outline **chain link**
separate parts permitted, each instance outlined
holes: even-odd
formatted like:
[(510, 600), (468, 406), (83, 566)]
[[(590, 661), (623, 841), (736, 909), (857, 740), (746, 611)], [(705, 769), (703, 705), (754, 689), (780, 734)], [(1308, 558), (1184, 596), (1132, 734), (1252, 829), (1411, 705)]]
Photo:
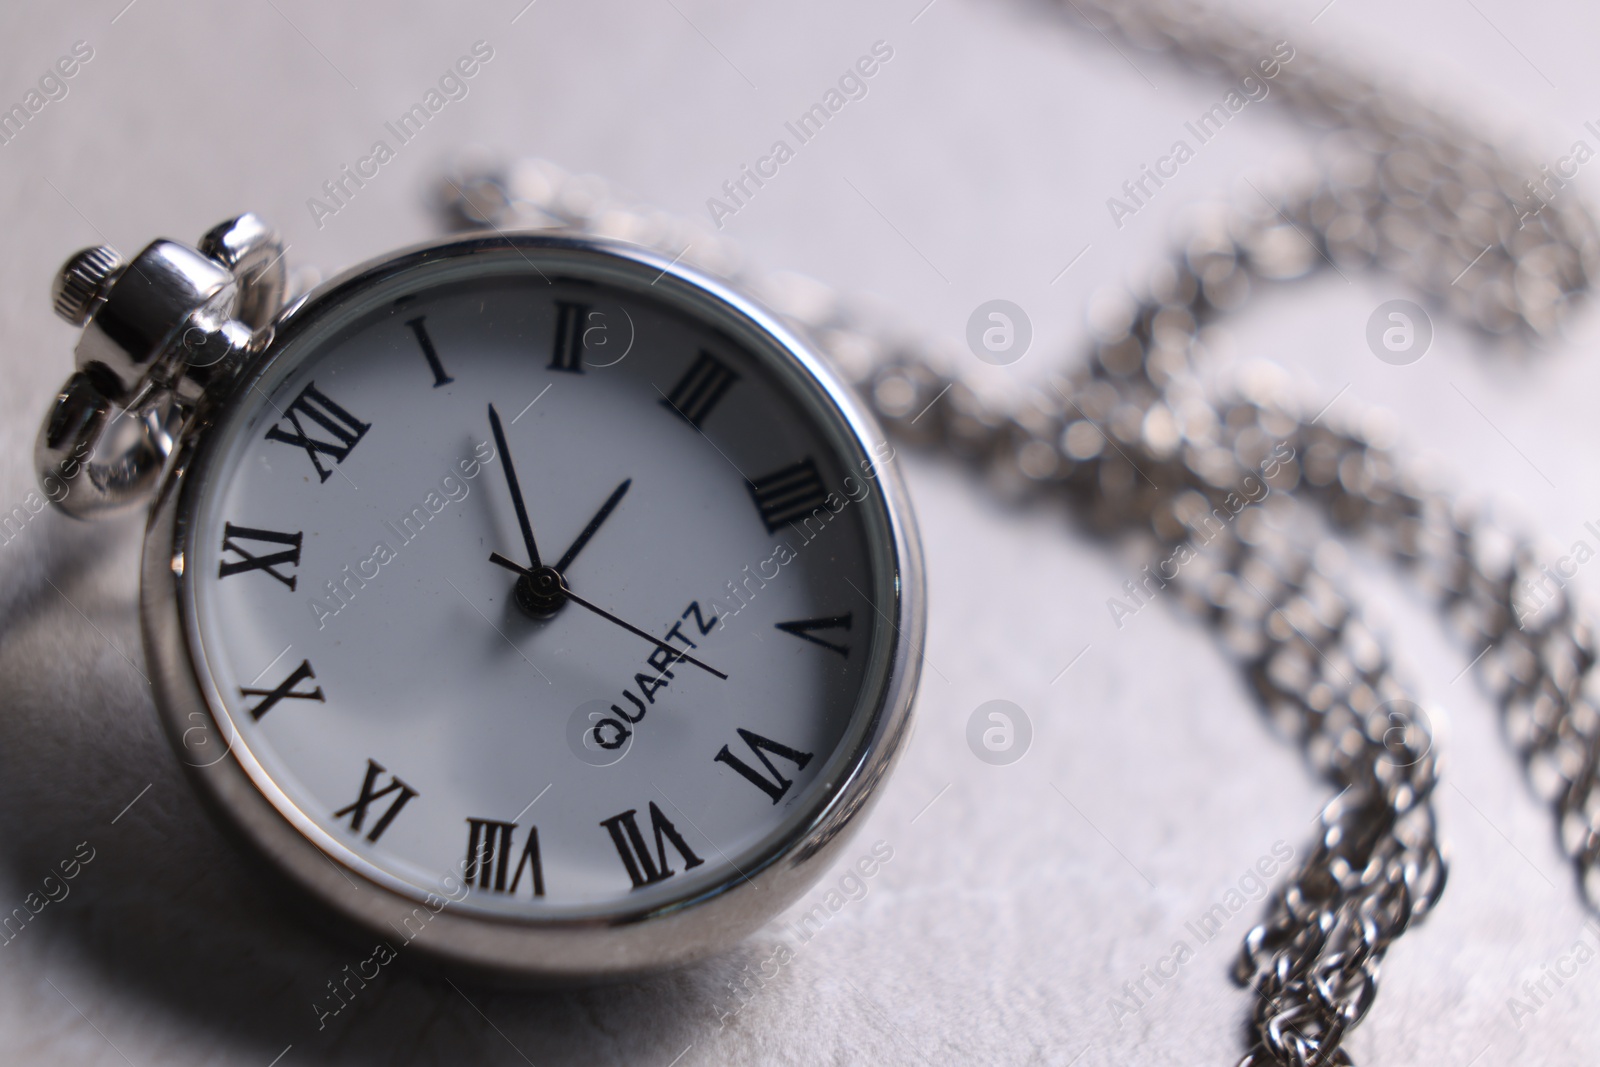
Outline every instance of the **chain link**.
[[(1351, 1064), (1340, 1044), (1374, 1004), (1382, 960), (1390, 945), (1436, 906), (1447, 878), (1432, 799), (1439, 773), (1429, 725), (1336, 577), (1338, 548), (1327, 529), (1374, 544), (1424, 583), (1477, 661), (1536, 790), (1554, 806), (1558, 836), (1590, 907), (1600, 906), (1600, 716), (1584, 685), (1596, 661), (1594, 636), (1563, 589), (1532, 596), (1542, 577), (1530, 544), (1503, 536), (1480, 514), (1421, 484), (1374, 435), (1366, 416), (1312, 417), (1283, 384), (1260, 374), (1220, 397), (1201, 378), (1209, 323), (1241, 306), (1255, 287), (1331, 269), (1388, 269), (1479, 330), (1527, 343), (1554, 336), (1600, 266), (1600, 239), (1593, 217), (1571, 196), (1557, 203), (1529, 195), (1536, 166), (1503, 155), (1455, 122), (1329, 63), (1299, 54), (1275, 83), (1298, 113), (1331, 128), (1319, 181), (1271, 200), (1260, 194), (1202, 216), (1139, 293), (1099, 301), (1091, 313), (1092, 350), (1085, 366), (1022, 395), (996, 400), (946, 371), (938, 347), (886, 324), (886, 318), (809, 279), (749, 271), (731, 242), (617, 196), (604, 182), (529, 160), (504, 169), (473, 162), (446, 179), (440, 193), (453, 224), (466, 227), (566, 227), (649, 245), (751, 291), (808, 333), (838, 363), (892, 434), (974, 464), (1001, 493), (1056, 495), (1098, 533), (1148, 542), (1145, 592), (1170, 586), (1234, 654), (1272, 723), (1298, 743), (1314, 772), (1340, 792), (1321, 814), (1318, 837), (1245, 939), (1233, 976), (1256, 993), (1245, 1067)], [(1187, 4), (1075, 2), (1100, 28), (1206, 67), (1246, 73), (1272, 42), (1242, 24)]]

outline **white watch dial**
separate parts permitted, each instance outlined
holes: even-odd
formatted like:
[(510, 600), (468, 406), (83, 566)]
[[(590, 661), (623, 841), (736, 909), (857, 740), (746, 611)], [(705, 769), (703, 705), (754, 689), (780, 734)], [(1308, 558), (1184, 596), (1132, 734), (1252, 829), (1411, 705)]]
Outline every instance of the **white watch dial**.
[[(490, 268), (415, 270), (330, 313), (301, 336), (222, 422), (190, 531), (191, 628), (238, 757), (270, 798), (329, 854), (357, 872), (419, 896), (461, 879), (473, 886), (461, 907), (534, 918), (616, 913), (694, 896), (758, 863), (836, 789), (885, 669), (894, 591), (874, 454), (754, 336), (673, 285), (525, 257)], [(538, 558), (532, 558), (513, 497), (513, 476), (523, 498)]]

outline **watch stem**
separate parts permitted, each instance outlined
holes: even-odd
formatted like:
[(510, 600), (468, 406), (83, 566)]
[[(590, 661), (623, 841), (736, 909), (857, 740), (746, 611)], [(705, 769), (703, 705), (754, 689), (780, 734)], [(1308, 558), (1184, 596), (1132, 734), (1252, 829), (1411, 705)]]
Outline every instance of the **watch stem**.
[(105, 245), (84, 249), (73, 255), (60, 270), (52, 285), (52, 304), (56, 313), (72, 325), (81, 327), (87, 323), (97, 303), (103, 299), (109, 286), (121, 272), (124, 262), (117, 252)]

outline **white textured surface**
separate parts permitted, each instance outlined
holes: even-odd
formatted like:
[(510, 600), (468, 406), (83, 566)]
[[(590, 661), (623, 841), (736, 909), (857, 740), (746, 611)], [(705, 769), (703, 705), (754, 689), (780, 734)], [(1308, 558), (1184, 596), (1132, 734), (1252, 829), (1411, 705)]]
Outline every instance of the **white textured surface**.
[[(1115, 1023), (1107, 1002), (1281, 839), (1299, 851), (1323, 797), (1289, 749), (1272, 738), (1210, 638), (1163, 604), (1114, 629), (1103, 604), (1135, 567), (1049, 511), (1008, 512), (960, 473), (921, 458), (907, 466), (928, 552), (932, 628), (917, 737), (855, 851), (883, 838), (895, 856), (741, 1011), (727, 984), (772, 955), (777, 927), (733, 956), (635, 986), (541, 997), (456, 989), (393, 967), (319, 1032), (313, 1004), (340, 969), (365, 957), (283, 914), (195, 805), (148, 706), (135, 612), (138, 521), (91, 529), (45, 513), (0, 551), (0, 913), (16, 905), (84, 840), (95, 852), (70, 889), (0, 950), (0, 1045), (5, 1063), (270, 1064), (333, 1063), (1217, 1063), (1233, 1061), (1248, 1002), (1224, 971), (1257, 906), (1245, 908), (1138, 1014)], [(181, 3), (100, 1), (0, 14), (0, 100), (8, 105), (79, 38), (96, 56), (0, 155), (1, 503), (24, 500), (38, 414), (69, 366), (70, 332), (48, 313), (47, 278), (66, 252), (101, 240), (131, 250), (156, 233), (192, 239), (222, 217), (252, 208), (280, 224), (297, 260), (335, 269), (431, 233), (418, 193), (450, 148), (474, 142), (605, 174), (661, 206), (691, 215), (879, 38), (896, 55), (834, 123), (727, 225), (761, 261), (876, 293), (930, 329), (956, 339), (977, 302), (1002, 295), (1032, 312), (1036, 348), (998, 383), (1075, 356), (1087, 293), (1154, 260), (1173, 212), (1310, 144), (1271, 102), (1247, 112), (1118, 233), (1103, 202), (1225, 89), (1151, 55), (1118, 56), (1098, 35), (1030, 3), (940, 0), (914, 22), (924, 0), (784, 6), (695, 0), (586, 3), (512, 0), (467, 4)], [(1381, 572), (1360, 582), (1421, 696), (1444, 707), (1449, 779), (1440, 807), (1455, 866), (1441, 910), (1390, 954), (1378, 1006), (1349, 1045), (1361, 1063), (1593, 1063), (1600, 1052), (1600, 964), (1590, 962), (1518, 1029), (1506, 1001), (1576, 939), (1583, 917), (1540, 810), (1499, 742), (1490, 709), (1418, 598)], [(1408, 369), (1379, 364), (1360, 341), (1368, 313), (1395, 289), (1383, 279), (1335, 277), (1264, 299), (1233, 324), (1239, 356), (1280, 359), (1323, 395), (1390, 407), (1411, 452), (1433, 454), (1452, 481), (1567, 547), (1600, 512), (1593, 474), (1600, 367), (1583, 359), (1600, 335), (1592, 313), (1553, 354), (1515, 365), (1444, 324), (1427, 359)], [(1504, 0), (1338, 1), (1294, 0), (1275, 16), (1297, 47), (1357, 53), (1392, 77), (1471, 107), (1481, 129), (1554, 161), (1596, 115), (1595, 15), (1573, 0), (1529, 10)], [(345, 209), (317, 230), (304, 203), (479, 38), (493, 44), (495, 60)], [(979, 764), (963, 741), (971, 709), (994, 697), (1016, 701), (1034, 717), (1034, 751), (1008, 769)], [(1093, 249), (1053, 287), (1049, 280), (1088, 243)], [(1600, 567), (1578, 580), (1600, 593)]]

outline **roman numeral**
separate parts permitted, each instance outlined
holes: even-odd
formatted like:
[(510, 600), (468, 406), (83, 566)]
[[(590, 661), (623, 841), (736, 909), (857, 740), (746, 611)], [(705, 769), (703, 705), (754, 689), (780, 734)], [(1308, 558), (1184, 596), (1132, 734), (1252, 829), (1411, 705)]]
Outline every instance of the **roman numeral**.
[(584, 373), (582, 359), (584, 352), (584, 324), (591, 309), (589, 305), (560, 301), (555, 302), (556, 311), (556, 323), (551, 360), (547, 369), (576, 373)]
[(404, 322), (406, 326), (411, 329), (435, 378), (433, 387), (437, 388), (451, 383), (455, 380), (445, 372), (436, 350), (426, 329), (425, 315)]
[(847, 658), (850, 650), (848, 646), (819, 638), (813, 635), (812, 631), (838, 629), (850, 631), (853, 613), (847, 613), (842, 615), (803, 620), (776, 623), (775, 628), (837, 653)]
[(828, 494), (811, 458), (807, 458), (746, 484), (769, 533), (773, 533), (823, 507)]
[[(537, 826), (530, 826), (527, 838), (512, 871), (513, 843), (517, 824), (501, 821), (468, 817), (469, 831), (464, 875), (468, 884), (488, 891), (515, 894), (525, 871), (531, 869), (532, 896), (541, 897), (545, 894)], [(507, 874), (510, 873), (510, 885), (507, 889)]]
[(366, 841), (376, 842), (410, 800), (419, 794), (391, 773), (388, 785), (378, 788), (379, 777), (387, 773), (386, 768), (369, 758), (365, 775), (357, 800), (334, 813), (334, 819), (350, 818), (350, 829), (358, 833), (362, 830), (369, 807), (374, 802), (393, 793), (399, 794), (377, 820), (366, 835)]
[(304, 660), (281, 684), (272, 689), (240, 687), (241, 697), (263, 697), (260, 703), (248, 709), (253, 719), (258, 721), (283, 699), (290, 698), (326, 702), (320, 685), (308, 692), (294, 691), (301, 682), (316, 679), (308, 660)]
[[(292, 591), (296, 588), (297, 576), (281, 573), (277, 568), (281, 566), (297, 567), (300, 560), (303, 531), (290, 534), (261, 529), (236, 526), (230, 522), (225, 524), (222, 551), (235, 553), (240, 557), (239, 561), (221, 560), (218, 579), (253, 570), (263, 571), (284, 584)], [(268, 554), (257, 555), (239, 546), (236, 539), (265, 542), (290, 546), (286, 549)]]
[(704, 861), (693, 852), (675, 827), (652, 800), (648, 806), (656, 851), (653, 858), (636, 821), (637, 809), (631, 809), (601, 822), (609, 833), (635, 889), (662, 881), (674, 874), (667, 861), (666, 844), (670, 842), (683, 860), (685, 871), (701, 865)]
[[(308, 382), (306, 386), (291, 404), (282, 417), (293, 427), (293, 434), (276, 424), (268, 430), (265, 438), (303, 448), (324, 483), (332, 472), (323, 467), (319, 455), (331, 456), (335, 463), (342, 463), (372, 425), (361, 421)], [(331, 440), (309, 435), (301, 422), (302, 416), (331, 435)]]
[(774, 804), (779, 803), (794, 783), (781, 775), (768, 757), (768, 752), (794, 764), (797, 770), (803, 770), (813, 757), (813, 753), (804, 753), (740, 727), (736, 732), (770, 775), (770, 779), (733, 754), (726, 743), (714, 757), (714, 761), (726, 764), (768, 795)]
[(739, 380), (739, 376), (707, 352), (701, 349), (696, 359), (661, 403), (698, 429), (732, 384)]

